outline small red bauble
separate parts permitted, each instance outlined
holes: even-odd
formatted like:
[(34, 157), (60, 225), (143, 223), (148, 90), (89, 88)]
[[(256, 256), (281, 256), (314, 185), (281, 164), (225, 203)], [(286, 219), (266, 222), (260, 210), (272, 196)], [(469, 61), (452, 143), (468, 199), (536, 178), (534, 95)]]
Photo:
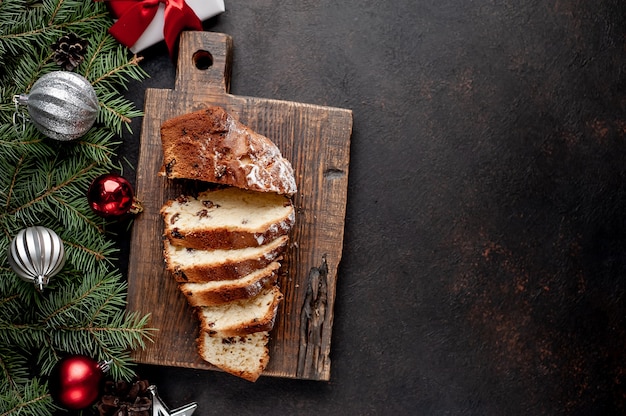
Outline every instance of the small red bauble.
[(74, 355), (62, 359), (57, 365), (54, 370), (49, 383), (52, 396), (57, 403), (66, 409), (75, 410), (83, 409), (94, 403), (99, 396), (100, 390), (101, 382), (106, 371), (108, 371), (108, 364), (104, 362), (98, 362), (88, 357), (80, 355)]
[(123, 177), (113, 173), (98, 176), (92, 183), (87, 193), (87, 198), (90, 206), (94, 212), (103, 217), (119, 217), (133, 211), (136, 202), (131, 184)]

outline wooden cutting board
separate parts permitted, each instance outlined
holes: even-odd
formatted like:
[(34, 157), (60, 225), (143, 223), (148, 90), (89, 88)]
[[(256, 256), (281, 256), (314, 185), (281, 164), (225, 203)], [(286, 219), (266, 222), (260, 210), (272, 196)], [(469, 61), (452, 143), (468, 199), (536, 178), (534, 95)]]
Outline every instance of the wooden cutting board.
[(294, 198), (297, 213), (290, 244), (283, 261), (284, 273), (279, 280), (284, 297), (270, 341), (270, 362), (264, 375), (327, 381), (330, 377), (330, 349), (338, 266), (342, 253), (352, 119), (350, 110), (285, 101), (230, 95), (229, 91), (232, 57), (232, 40), (228, 35), (206, 32), (184, 32), (181, 36), (175, 90), (147, 89), (135, 191), (144, 208), (133, 224), (128, 280), (128, 310), (151, 315), (150, 326), (159, 329), (146, 349), (133, 352), (133, 357), (138, 363), (206, 369), (215, 369), (197, 356), (195, 343), (198, 327), (192, 311), (171, 275), (165, 270), (162, 252), (163, 226), (159, 211), (165, 201), (191, 190), (188, 182), (173, 181), (157, 175), (162, 163), (160, 124), (170, 118), (214, 105), (220, 105), (243, 123), (272, 140), (294, 167), (298, 191)]

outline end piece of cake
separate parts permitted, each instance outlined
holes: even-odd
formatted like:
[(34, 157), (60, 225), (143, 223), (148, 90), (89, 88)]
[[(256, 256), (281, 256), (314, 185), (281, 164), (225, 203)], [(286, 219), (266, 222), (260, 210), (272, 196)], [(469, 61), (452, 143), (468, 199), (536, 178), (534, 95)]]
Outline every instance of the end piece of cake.
[(172, 179), (179, 178), (192, 179), (263, 192), (272, 192), (292, 196), (297, 190), (292, 166), (288, 160), (283, 157), (279, 149), (271, 140), (242, 124), (220, 107), (212, 106), (205, 109), (166, 120), (161, 126), (161, 138), (163, 153), (163, 163), (160, 174)]
[(197, 340), (197, 349), (201, 358), (224, 371), (252, 382), (256, 381), (264, 370), (269, 362), (270, 357), (268, 345), (269, 341), (269, 331), (258, 332), (241, 336), (230, 337), (210, 336), (206, 331), (201, 331)]

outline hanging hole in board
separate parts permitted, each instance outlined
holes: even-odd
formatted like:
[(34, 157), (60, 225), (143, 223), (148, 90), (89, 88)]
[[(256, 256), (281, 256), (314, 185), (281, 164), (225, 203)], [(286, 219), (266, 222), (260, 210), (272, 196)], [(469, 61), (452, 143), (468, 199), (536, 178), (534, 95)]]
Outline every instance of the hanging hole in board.
[(213, 65), (213, 57), (210, 52), (203, 50), (198, 50), (193, 55), (193, 61), (197, 69), (202, 70), (206, 70)]

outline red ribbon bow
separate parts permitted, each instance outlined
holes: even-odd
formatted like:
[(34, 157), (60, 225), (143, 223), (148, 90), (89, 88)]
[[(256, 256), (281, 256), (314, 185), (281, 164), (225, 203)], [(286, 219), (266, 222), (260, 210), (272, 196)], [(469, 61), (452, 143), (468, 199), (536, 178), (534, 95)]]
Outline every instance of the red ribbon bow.
[[(155, 16), (160, 3), (165, 3), (163, 35), (171, 57), (173, 57), (178, 37), (183, 29), (202, 30), (202, 23), (191, 7), (183, 0), (109, 0), (113, 10), (124, 10), (119, 14), (117, 22), (110, 27), (109, 33), (121, 43), (128, 47), (132, 47), (141, 36)], [(114, 4), (119, 5), (118, 9)]]

